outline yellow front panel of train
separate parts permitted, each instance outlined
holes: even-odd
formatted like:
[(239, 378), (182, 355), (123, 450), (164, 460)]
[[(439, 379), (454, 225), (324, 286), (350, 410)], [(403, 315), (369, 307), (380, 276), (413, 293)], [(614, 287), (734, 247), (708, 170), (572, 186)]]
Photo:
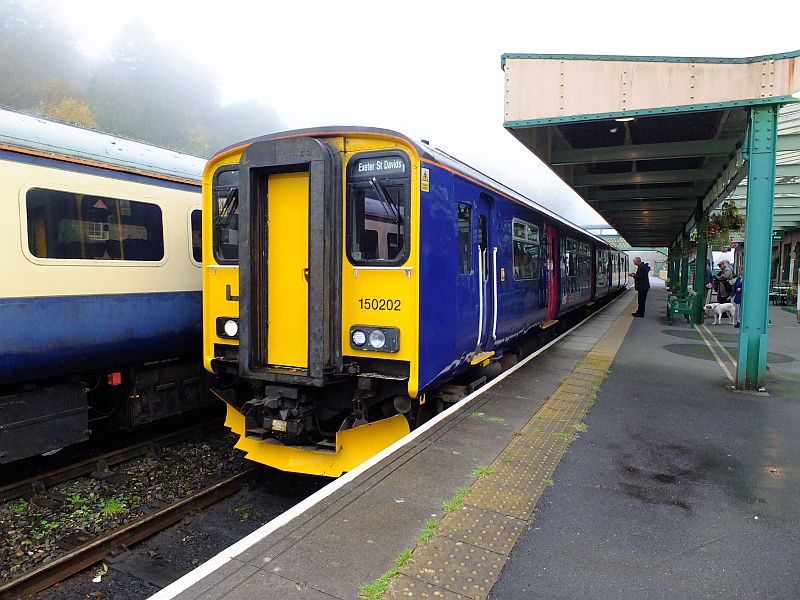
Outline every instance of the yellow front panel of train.
[(268, 310), (267, 358), (270, 365), (306, 369), (308, 365), (308, 262), (309, 172), (275, 174), (270, 176), (268, 182), (268, 270), (267, 294)]

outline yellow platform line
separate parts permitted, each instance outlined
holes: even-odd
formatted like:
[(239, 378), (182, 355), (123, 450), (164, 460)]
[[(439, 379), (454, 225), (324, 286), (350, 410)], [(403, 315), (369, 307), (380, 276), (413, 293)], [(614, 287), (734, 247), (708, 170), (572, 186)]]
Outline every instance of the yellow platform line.
[(386, 590), (382, 598), (467, 598), (478, 600), (486, 598), (497, 580), (520, 533), (531, 520), (535, 507), (546, 488), (551, 484), (554, 471), (572, 441), (584, 429), (581, 425), (624, 340), (633, 319), (628, 313), (629, 307), (611, 326), (540, 408), (494, 460), (488, 473), (476, 479), (463, 499), (460, 510), (444, 515), (429, 540), (419, 543)]

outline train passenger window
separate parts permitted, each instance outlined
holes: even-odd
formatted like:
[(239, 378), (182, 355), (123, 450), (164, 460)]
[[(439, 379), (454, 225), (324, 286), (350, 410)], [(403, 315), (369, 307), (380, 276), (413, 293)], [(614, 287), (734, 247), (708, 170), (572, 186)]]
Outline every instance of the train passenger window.
[(150, 203), (32, 187), (26, 194), (29, 251), (35, 256), (42, 258), (69, 259), (145, 261), (161, 261), (164, 256), (163, 225), (160, 206)]
[(513, 259), (513, 271), (515, 280), (531, 280), (539, 278), (541, 269), (540, 251), (539, 228), (535, 225), (519, 220), (515, 218), (512, 223)]
[(202, 214), (200, 210), (192, 210), (190, 217), (190, 221), (191, 247), (193, 260), (198, 263), (202, 263)]
[(472, 274), (472, 243), (471, 238), (472, 228), (471, 213), (472, 209), (470, 205), (462, 203), (458, 203), (457, 223), (459, 254), (459, 270), (460, 274)]
[(212, 193), (212, 204), (214, 223), (214, 253), (218, 263), (234, 263), (238, 261), (238, 215), (239, 209), (238, 186), (238, 169), (234, 167), (222, 167), (216, 171), (213, 178)]
[(578, 272), (577, 263), (577, 255), (578, 251), (577, 244), (574, 240), (566, 239), (565, 244), (566, 248), (564, 260), (566, 273), (568, 277), (572, 277), (576, 276)]
[(351, 159), (348, 166), (347, 211), (347, 252), (352, 263), (357, 265), (375, 263), (401, 264), (408, 255), (408, 242), (406, 234), (409, 216), (410, 176), (406, 157), (398, 153), (375, 155), (371, 153)]

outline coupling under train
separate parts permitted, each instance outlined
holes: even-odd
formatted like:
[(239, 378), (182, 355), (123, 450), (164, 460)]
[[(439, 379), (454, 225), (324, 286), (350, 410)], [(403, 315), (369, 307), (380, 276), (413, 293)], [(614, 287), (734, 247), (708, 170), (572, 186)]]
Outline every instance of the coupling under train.
[(626, 288), (628, 257), (602, 240), (440, 150), (388, 130), (352, 127), (328, 127), (280, 133), (252, 139), (219, 152), (207, 165), (203, 177), (203, 251), (204, 363), (215, 376), (212, 391), (227, 403), (227, 425), (240, 436), (237, 445), (252, 460), (289, 471), (338, 476), (394, 442), (457, 398), (458, 382), (491, 378), (560, 326), (565, 318)]
[(0, 295), (0, 464), (44, 453), (86, 440), (90, 431), (106, 426), (129, 428), (194, 409), (208, 402), (206, 377), (200, 358), (202, 319), (201, 302), (200, 177), (206, 160), (8, 110), (0, 110), (0, 253), (4, 261)]

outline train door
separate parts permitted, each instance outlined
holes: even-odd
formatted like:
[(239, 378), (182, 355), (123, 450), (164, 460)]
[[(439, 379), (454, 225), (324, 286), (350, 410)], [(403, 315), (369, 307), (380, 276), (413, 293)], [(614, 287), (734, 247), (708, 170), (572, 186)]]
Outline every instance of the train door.
[[(330, 373), (341, 367), (341, 332), (339, 283), (341, 279), (341, 193), (337, 183), (341, 181), (339, 156), (326, 142), (312, 138), (284, 139), (255, 142), (243, 153), (239, 166), (240, 200), (239, 210), (240, 290), (239, 366), (242, 377), (270, 382), (324, 386)], [(331, 245), (318, 242), (323, 239), (331, 239)]]
[(558, 313), (559, 289), (559, 275), (560, 267), (558, 247), (557, 228), (553, 225), (549, 223), (545, 225), (548, 248), (546, 261), (547, 267), (547, 291), (548, 297), (546, 322), (551, 322), (555, 321)]
[(308, 262), (309, 172), (272, 174), (268, 176), (267, 244), (269, 269), (267, 280), (267, 295), (269, 299), (267, 314), (267, 346), (269, 350), (269, 363), (274, 366), (307, 369), (308, 365)]
[(497, 316), (497, 247), (493, 245), (493, 233), (492, 223), (493, 201), (490, 195), (480, 194), (475, 213), (477, 231), (475, 249), (477, 253), (477, 265), (479, 313), (478, 320), (478, 333), (475, 359), (479, 362), (483, 353), (492, 346), (496, 334)]

